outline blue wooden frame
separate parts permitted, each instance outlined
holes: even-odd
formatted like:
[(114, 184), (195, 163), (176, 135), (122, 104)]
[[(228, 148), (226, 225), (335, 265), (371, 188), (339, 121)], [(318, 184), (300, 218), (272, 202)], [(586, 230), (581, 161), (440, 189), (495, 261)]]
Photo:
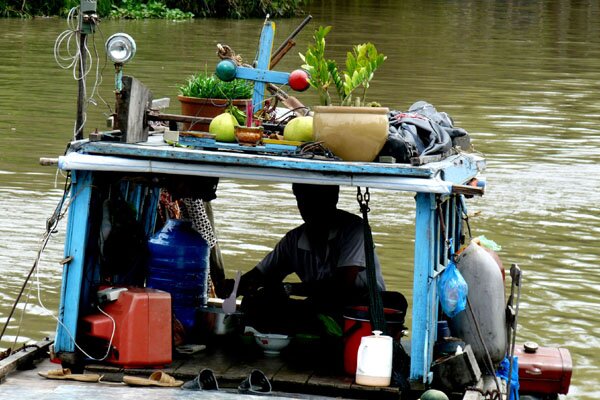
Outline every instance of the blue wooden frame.
[(439, 296), (437, 292), (437, 281), (448, 263), (450, 255), (456, 251), (462, 230), (461, 208), (464, 200), (461, 195), (448, 196), (430, 193), (417, 193), (416, 200), (416, 207), (413, 294), (410, 380), (427, 384), (431, 383), (432, 377), (430, 367), (433, 361), (433, 345), (437, 339), (437, 328), (439, 304)]
[[(430, 371), (437, 332), (439, 300), (436, 282), (448, 262), (449, 256), (457, 249), (462, 226), (462, 213), (466, 212), (463, 195), (452, 194), (451, 184), (464, 184), (485, 168), (485, 160), (475, 155), (459, 154), (438, 162), (416, 167), (394, 164), (339, 162), (297, 159), (272, 155), (249, 154), (227, 151), (211, 151), (147, 144), (143, 145), (84, 142), (72, 147), (69, 154), (59, 158), (59, 167), (73, 171), (72, 197), (64, 256), (73, 256), (73, 260), (65, 267), (59, 317), (65, 327), (59, 325), (57, 332), (56, 351), (74, 351), (74, 344), (69, 334), (75, 335), (80, 303), (86, 246), (89, 235), (89, 213), (92, 179), (96, 171), (195, 175), (244, 178), (283, 182), (337, 183), (346, 185), (379, 187), (395, 190), (411, 190), (416, 192), (415, 248), (414, 267), (410, 379), (414, 382), (430, 383), (432, 377)], [(153, 232), (155, 213), (159, 195), (158, 189), (145, 188), (134, 185), (122, 188), (126, 198), (136, 206), (139, 219), (145, 221), (147, 234)], [(71, 156), (82, 157), (75, 168), (68, 167)], [(433, 184), (419, 186), (415, 181)], [(412, 186), (418, 189), (406, 189)]]
[[(266, 20), (262, 29), (260, 39), (258, 53), (256, 61), (256, 68), (259, 70), (270, 70), (270, 62), (275, 30), (275, 23), (271, 21)], [(253, 111), (254, 113), (263, 108), (263, 103), (265, 95), (266, 83), (262, 80), (257, 80), (254, 85), (254, 91), (252, 100), (253, 102)]]
[(57, 327), (55, 346), (55, 352), (73, 352), (75, 348), (74, 338), (76, 337), (83, 278), (86, 260), (85, 250), (87, 245), (89, 230), (89, 216), (92, 191), (92, 173), (88, 171), (72, 171), (70, 201), (64, 251), (65, 258), (72, 257), (71, 261), (65, 264), (63, 271), (61, 294), (58, 318), (60, 322)]

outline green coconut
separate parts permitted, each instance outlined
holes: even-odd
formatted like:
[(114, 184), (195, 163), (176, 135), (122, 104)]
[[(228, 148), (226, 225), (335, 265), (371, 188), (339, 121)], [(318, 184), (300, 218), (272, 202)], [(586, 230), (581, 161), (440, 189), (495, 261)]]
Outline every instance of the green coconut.
[(285, 140), (306, 142), (314, 140), (313, 131), (313, 117), (309, 116), (300, 116), (302, 117), (297, 117), (288, 122), (284, 130), (284, 138)]
[(215, 134), (217, 141), (226, 142), (235, 142), (235, 126), (239, 125), (237, 121), (233, 115), (227, 112), (226, 112), (214, 117), (209, 126), (209, 132)]
[(443, 392), (438, 390), (433, 389), (429, 389), (421, 395), (420, 400), (449, 400), (448, 396)]

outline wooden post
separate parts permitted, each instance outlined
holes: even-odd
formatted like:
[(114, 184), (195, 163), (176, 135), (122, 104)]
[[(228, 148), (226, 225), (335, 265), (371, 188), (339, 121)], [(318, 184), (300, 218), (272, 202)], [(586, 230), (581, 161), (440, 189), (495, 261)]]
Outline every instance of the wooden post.
[(435, 194), (427, 193), (417, 193), (416, 200), (417, 205), (415, 227), (416, 225), (414, 257), (413, 294), (413, 308), (412, 317), (410, 381), (416, 383), (430, 383), (429, 369), (432, 361), (433, 351), (433, 343), (435, 336), (433, 321), (437, 322), (437, 313), (438, 305), (436, 301), (437, 297), (435, 279), (431, 279), (434, 275), (434, 268), (437, 263), (435, 259), (436, 227), (436, 209)]
[(65, 352), (75, 352), (74, 336), (76, 338), (79, 309), (85, 262), (85, 251), (88, 239), (90, 219), (89, 212), (92, 190), (92, 173), (84, 171), (72, 171), (71, 204), (69, 210), (64, 252), (65, 258), (71, 258), (69, 262), (64, 265), (58, 318), (60, 322), (57, 327), (55, 349), (56, 353)]
[(83, 132), (85, 121), (84, 121), (86, 94), (85, 81), (84, 74), (87, 66), (86, 47), (87, 36), (80, 28), (79, 35), (79, 55), (78, 86), (77, 115), (75, 133), (75, 140), (79, 140), (83, 139)]
[[(271, 54), (273, 43), (275, 28), (275, 23), (266, 19), (261, 33), (256, 68), (262, 70), (269, 70), (271, 59)], [(253, 112), (255, 113), (264, 107), (263, 103), (264, 99), (266, 86), (264, 82), (256, 81), (254, 85), (253, 104)]]
[(122, 81), (123, 89), (117, 97), (117, 103), (116, 107), (117, 113), (117, 125), (122, 134), (121, 142), (132, 143), (145, 142), (148, 138), (148, 124), (147, 111), (152, 102), (152, 92), (138, 80), (129, 76), (123, 76)]

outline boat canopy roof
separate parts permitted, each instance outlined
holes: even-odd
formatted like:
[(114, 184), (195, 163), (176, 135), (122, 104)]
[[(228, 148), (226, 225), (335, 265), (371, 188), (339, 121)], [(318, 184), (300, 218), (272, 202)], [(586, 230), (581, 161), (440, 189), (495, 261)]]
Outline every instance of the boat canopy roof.
[(196, 148), (174, 147), (164, 142), (162, 135), (152, 135), (145, 143), (131, 144), (84, 140), (72, 142), (66, 155), (59, 157), (59, 168), (68, 171), (101, 171), (131, 173), (146, 173), (184, 175), (244, 179), (277, 182), (344, 185), (426, 193), (449, 194), (453, 192), (453, 188), (466, 184), (485, 168), (485, 160), (478, 155), (466, 153), (455, 154), (440, 161), (418, 166), (403, 164), (333, 161), (322, 159), (310, 159), (285, 155), (278, 155), (243, 152), (244, 148), (240, 145), (240, 151), (226, 151), (204, 150)]

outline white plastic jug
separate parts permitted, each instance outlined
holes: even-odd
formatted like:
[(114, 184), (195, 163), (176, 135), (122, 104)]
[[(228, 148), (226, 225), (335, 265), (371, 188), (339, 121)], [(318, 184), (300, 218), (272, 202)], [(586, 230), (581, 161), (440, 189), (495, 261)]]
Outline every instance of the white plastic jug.
[(362, 337), (357, 356), (356, 383), (361, 385), (372, 386), (389, 386), (391, 380), (392, 366), (393, 344), (391, 336), (381, 335), (382, 331), (373, 331), (374, 335)]

